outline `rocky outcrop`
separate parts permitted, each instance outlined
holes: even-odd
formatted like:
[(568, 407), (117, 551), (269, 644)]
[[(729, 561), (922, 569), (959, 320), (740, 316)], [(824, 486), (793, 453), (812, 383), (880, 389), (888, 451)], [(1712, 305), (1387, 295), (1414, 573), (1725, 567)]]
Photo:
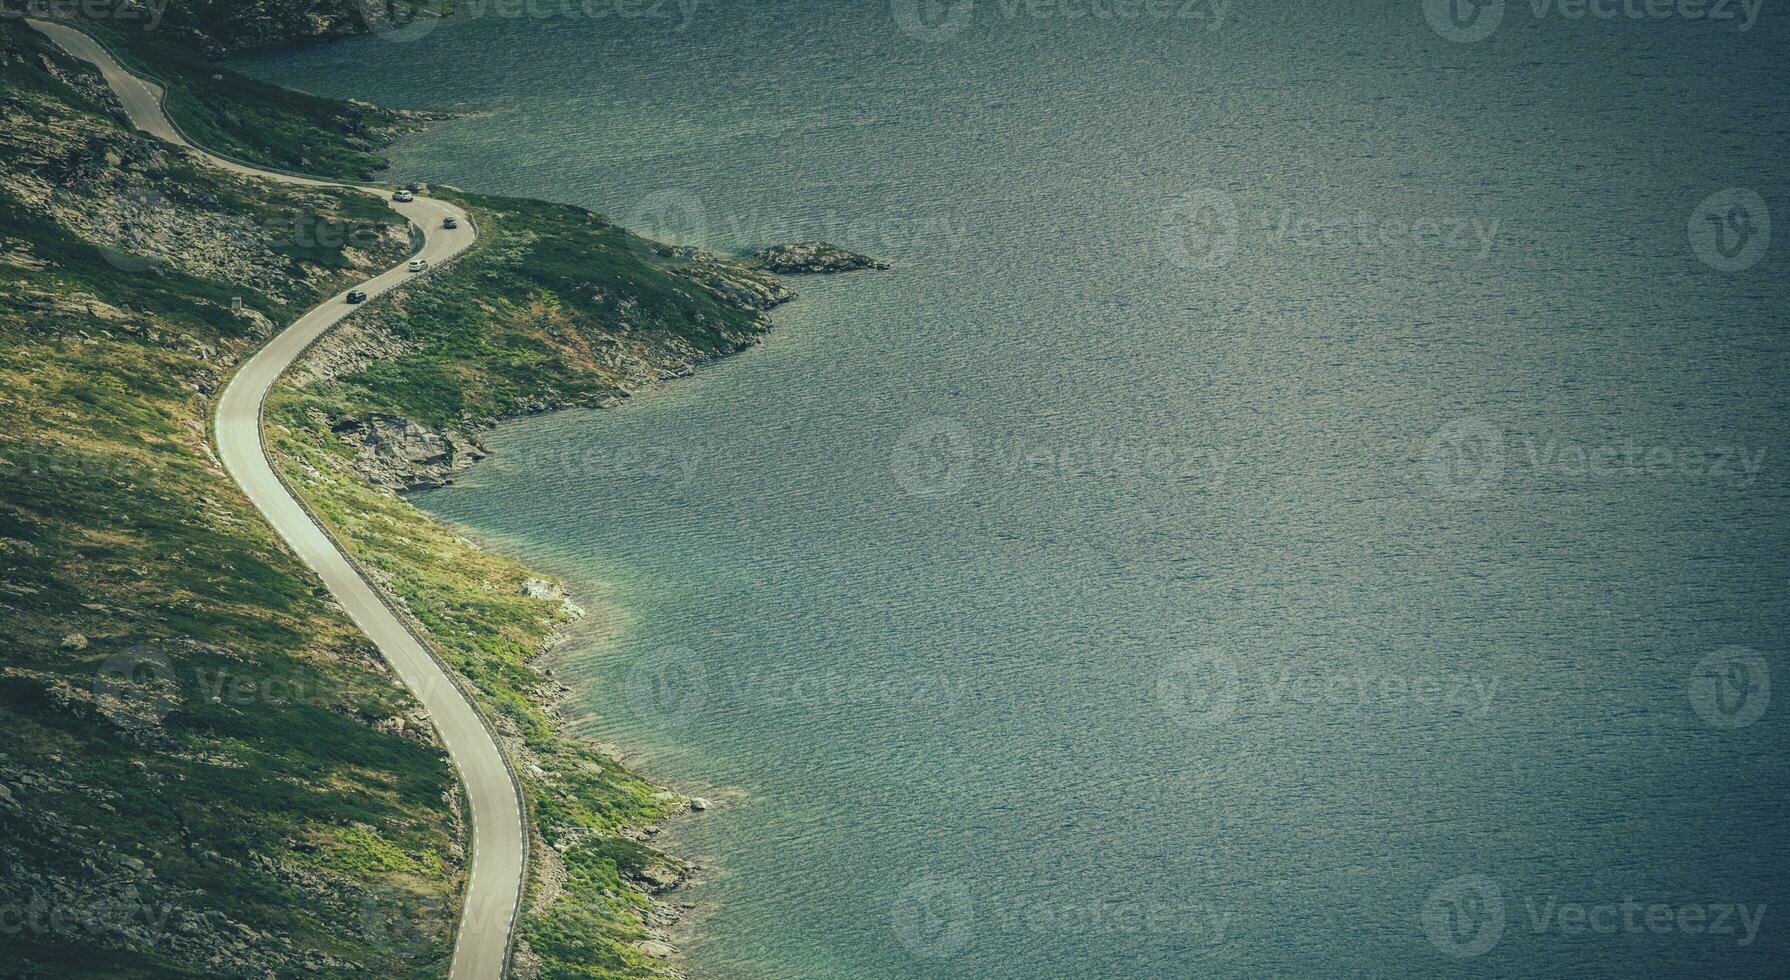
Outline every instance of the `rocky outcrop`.
[(562, 612), (570, 619), (579, 619), (586, 615), (585, 611), (570, 599), (559, 584), (547, 579), (532, 577), (526, 579), (519, 591), (520, 594), (533, 598), (542, 599), (559, 603)]
[[(131, 275), (158, 276), (174, 270), (259, 292), (279, 302), (312, 294), (318, 284), (341, 272), (292, 258), (293, 245), (324, 247), (339, 244), (349, 267), (371, 271), (388, 266), (412, 247), (409, 225), (400, 221), (370, 222), (353, 218), (337, 192), (286, 193), (276, 208), (251, 181), (197, 184), (167, 176), (191, 164), (184, 151), (106, 124), (100, 117), (62, 117), (57, 106), (27, 92), (17, 97), (0, 97), (0, 155), (6, 158), (7, 188), (22, 205), (96, 245), (108, 265)], [(41, 71), (120, 113), (112, 94), (96, 74), (59, 66), (54, 60), (40, 66), (26, 52), (0, 38), (0, 64), (22, 64), (30, 71)], [(46, 264), (25, 241), (0, 243), (0, 262), (25, 269)]]
[(796, 292), (774, 276), (762, 273), (751, 266), (726, 260), (703, 249), (687, 246), (661, 246), (666, 254), (686, 263), (672, 270), (698, 284), (721, 300), (743, 308), (765, 311), (797, 298)]
[(355, 468), (374, 485), (394, 491), (408, 491), (442, 486), (450, 482), (452, 476), (485, 456), (484, 450), (468, 437), (454, 432), (438, 433), (409, 420), (385, 413), (369, 413), (362, 417), (340, 419), (332, 424), (332, 430), (359, 449)]
[(780, 274), (830, 274), (868, 269), (889, 269), (888, 263), (823, 242), (806, 242), (780, 245), (760, 250), (751, 255), (751, 260), (769, 271)]
[[(401, 23), (409, 19), (408, 5), (401, 2), (388, 4), (383, 0), (167, 0), (156, 27), (184, 37), (211, 55), (220, 56), (242, 50), (343, 37), (364, 32), (372, 27)], [(138, 3), (147, 10), (143, 24), (147, 28), (154, 4)]]
[(410, 353), (416, 349), (416, 345), (360, 318), (350, 318), (320, 339), (292, 368), (292, 382), (300, 386), (333, 380), (360, 372), (376, 362)]

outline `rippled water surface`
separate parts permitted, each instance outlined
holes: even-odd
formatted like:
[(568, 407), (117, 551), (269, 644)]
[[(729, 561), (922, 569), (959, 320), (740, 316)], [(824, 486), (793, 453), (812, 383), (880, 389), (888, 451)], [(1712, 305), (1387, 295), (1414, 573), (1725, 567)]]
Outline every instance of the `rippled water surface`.
[(1059, 6), (962, 5), (968, 21), (902, 19), (926, 4), (777, 2), (696, 10), (691, 20), (481, 17), (400, 44), (377, 38), (257, 57), (250, 71), (327, 94), (469, 111), (398, 149), (404, 176), (581, 203), (660, 236), (726, 250), (819, 236), (892, 259), (896, 270), (807, 282), (766, 345), (611, 410), (528, 420), (494, 434), (495, 456), (457, 487), (418, 501), (520, 557), (580, 582), (613, 629), (564, 651), (594, 736), (622, 745), (652, 773), (725, 804), (675, 829), (673, 847), (718, 869), (688, 953), (695, 977), (739, 980), (1346, 975), (1782, 975), (1790, 846), (1784, 757), (1790, 260), (1789, 10), (1765, 9), (1751, 30), (1699, 20), (1574, 19), (1513, 2), (1489, 39), (1458, 44), (1431, 27), (1418, 3), (1237, 3), (1211, 18), (1069, 19)]

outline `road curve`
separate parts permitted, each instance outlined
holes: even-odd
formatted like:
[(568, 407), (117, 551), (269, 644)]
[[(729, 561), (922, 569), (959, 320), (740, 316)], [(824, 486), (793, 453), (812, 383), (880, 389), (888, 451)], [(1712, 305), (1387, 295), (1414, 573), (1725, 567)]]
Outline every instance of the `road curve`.
[[(498, 980), (503, 976), (523, 882), (526, 842), (520, 793), (495, 738), (465, 694), (277, 478), (262, 442), (261, 407), (267, 393), (280, 376), (309, 346), (357, 308), (345, 302), (345, 291), (310, 311), (278, 334), (237, 371), (218, 400), (215, 429), (216, 448), (228, 473), (293, 550), (316, 573), (426, 709), (463, 781), (470, 805), (473, 835), (466, 901), (456, 941), (450, 976), (455, 980)], [(191, 150), (222, 169), (275, 181), (312, 186), (353, 186), (254, 169), (191, 146), (163, 113), (161, 87), (127, 72), (90, 36), (66, 25), (33, 19), (27, 22), (75, 57), (95, 65), (122, 102), (133, 124), (147, 133)], [(472, 223), (461, 209), (436, 199), (390, 205), (424, 230), (425, 245), (419, 254), (433, 266), (464, 251), (476, 238)], [(371, 298), (392, 289), (412, 276), (404, 263), (358, 286)], [(441, 228), (444, 217), (459, 218), (458, 229)]]

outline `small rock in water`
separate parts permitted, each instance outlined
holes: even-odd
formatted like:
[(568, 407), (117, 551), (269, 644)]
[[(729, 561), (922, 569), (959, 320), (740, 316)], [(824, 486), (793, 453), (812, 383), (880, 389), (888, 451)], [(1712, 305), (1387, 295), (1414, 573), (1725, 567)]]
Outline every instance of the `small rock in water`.
[(692, 797), (689, 802), (692, 810), (697, 811), (704, 811), (710, 808), (711, 804), (707, 799), (700, 797)]
[(867, 269), (888, 269), (888, 263), (842, 249), (825, 242), (806, 242), (776, 246), (755, 252), (752, 257), (765, 268), (778, 274), (826, 274)]

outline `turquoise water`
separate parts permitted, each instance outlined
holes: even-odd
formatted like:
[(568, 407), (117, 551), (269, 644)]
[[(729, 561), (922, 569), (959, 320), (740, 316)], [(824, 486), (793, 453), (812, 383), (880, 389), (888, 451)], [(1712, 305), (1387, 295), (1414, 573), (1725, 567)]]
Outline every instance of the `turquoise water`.
[(564, 652), (592, 736), (620, 745), (648, 771), (723, 805), (671, 832), (673, 848), (717, 869), (687, 948), (695, 978), (1782, 975), (1790, 822), (1784, 774), (1786, 607), (1790, 132), (1785, 110), (1790, 21), (1769, 9), (1753, 24), (1567, 17), (1512, 3), (1489, 39), (1451, 42), (1413, 4), (1235, 4), (1222, 19), (1074, 19), (986, 0), (957, 20), (899, 20), (926, 5), (780, 1), (661, 20), (482, 16), (401, 44), (376, 38), (255, 58), (251, 71), (323, 93), (473, 111), (400, 147), (404, 176), (577, 202), (658, 235), (726, 250), (819, 236), (894, 260), (893, 271), (807, 281), (766, 345), (611, 410), (532, 419), (494, 433), (495, 458), (420, 505), (577, 582), (613, 628)]

